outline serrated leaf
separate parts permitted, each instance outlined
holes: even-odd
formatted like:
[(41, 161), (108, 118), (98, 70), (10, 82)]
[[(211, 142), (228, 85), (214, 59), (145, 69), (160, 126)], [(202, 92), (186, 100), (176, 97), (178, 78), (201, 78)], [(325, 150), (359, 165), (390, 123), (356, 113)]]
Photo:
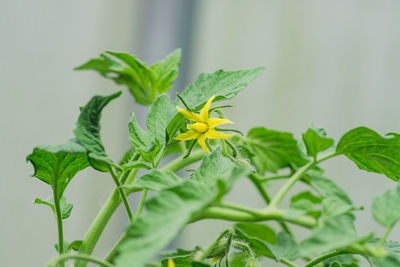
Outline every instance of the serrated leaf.
[(61, 145), (41, 145), (34, 148), (33, 153), (27, 156), (27, 159), (34, 165), (34, 173), (33, 175), (51, 186), (57, 193), (58, 197), (61, 197), (68, 184), (78, 172), (89, 166), (87, 158), (87, 151), (83, 146), (78, 143), (76, 139), (72, 139)]
[(259, 172), (263, 173), (267, 171), (275, 173), (280, 169), (294, 165), (297, 166), (303, 166), (306, 162), (301, 156), (297, 148), (297, 141), (294, 139), (292, 134), (287, 132), (281, 132), (267, 129), (263, 127), (255, 127), (250, 130), (246, 138), (243, 138), (240, 143), (242, 147), (250, 152), (250, 159), (256, 167)]
[(155, 191), (159, 191), (176, 186), (183, 182), (184, 180), (178, 177), (175, 173), (171, 171), (167, 172), (163, 172), (157, 169), (153, 169), (142, 176), (132, 184), (128, 187), (135, 191), (138, 190), (146, 189)]
[[(226, 99), (230, 99), (237, 95), (242, 90), (247, 87), (247, 85), (261, 74), (264, 68), (261, 67), (253, 69), (234, 71), (227, 71), (219, 70), (213, 73), (204, 73), (200, 74), (196, 81), (182, 92), (182, 96), (190, 107), (195, 111), (197, 111), (205, 104), (207, 100), (213, 96), (215, 96), (214, 102)], [(170, 137), (174, 136), (175, 134), (181, 127), (185, 121), (185, 119), (180, 113), (176, 112), (175, 115), (170, 122), (167, 130)], [(179, 99), (176, 99), (174, 104), (183, 108), (183, 106)]]
[(89, 101), (81, 111), (81, 113), (78, 119), (74, 133), (79, 142), (85, 147), (88, 152), (89, 161), (92, 167), (100, 171), (109, 172), (109, 166), (117, 166), (107, 155), (100, 135), (101, 125), (100, 126), (101, 113), (104, 107), (111, 101), (121, 95), (121, 91), (117, 92), (117, 93), (107, 96), (96, 95)]
[(360, 127), (351, 130), (342, 137), (337, 147), (337, 153), (343, 154), (351, 160), (361, 169), (366, 171), (384, 174), (389, 178), (396, 181), (400, 178), (400, 136), (396, 134), (391, 134), (390, 137), (383, 137), (374, 131), (366, 127)]
[(320, 255), (324, 253), (338, 248), (342, 248), (352, 244), (356, 242), (360, 239), (357, 235), (354, 225), (354, 216), (350, 214), (345, 214), (326, 220), (322, 225), (314, 229), (309, 237), (301, 242), (300, 247), (302, 256), (313, 256)]
[(400, 219), (400, 185), (396, 189), (392, 190), (388, 190), (382, 194), (374, 198), (372, 208), (373, 215), (376, 221), (382, 225), (386, 227), (393, 227)]
[(310, 182), (310, 186), (321, 195), (322, 198), (335, 197), (336, 197), (348, 204), (352, 204), (352, 201), (344, 191), (344, 190), (339, 187), (333, 180), (326, 178), (318, 176), (311, 175)]
[[(63, 195), (60, 200), (60, 206), (62, 219), (66, 219), (70, 216), (73, 206), (73, 204), (67, 202), (66, 198)], [(45, 200), (38, 198), (37, 197), (34, 201), (35, 204), (43, 204), (48, 206), (53, 210), (51, 211), (55, 212), (54, 200), (51, 196), (51, 198)]]
[(149, 105), (153, 102), (157, 95), (157, 93), (161, 94), (171, 88), (173, 82), (176, 78), (178, 74), (178, 66), (180, 62), (180, 50), (175, 50), (164, 60), (150, 67), (134, 56), (124, 53), (107, 51), (106, 53), (101, 54), (99, 58), (92, 59), (86, 63), (74, 69), (77, 70), (92, 70), (96, 71), (106, 78), (110, 79), (119, 84), (127, 86), (130, 92), (134, 97), (137, 103), (145, 105)]
[(313, 158), (316, 158), (318, 153), (324, 151), (333, 146), (334, 142), (334, 140), (330, 138), (326, 137), (326, 133), (324, 129), (320, 128), (310, 127), (306, 132), (302, 134), (302, 139), (305, 145), (307, 151), (307, 155)]

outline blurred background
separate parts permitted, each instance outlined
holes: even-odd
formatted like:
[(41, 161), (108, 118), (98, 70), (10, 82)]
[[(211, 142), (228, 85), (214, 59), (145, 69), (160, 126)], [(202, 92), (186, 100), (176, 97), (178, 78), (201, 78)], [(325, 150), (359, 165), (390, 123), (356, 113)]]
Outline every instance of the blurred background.
[[(286, 1), (170, 0), (122, 1), (89, 0), (53, 1), (46, 0), (26, 1), (0, 0), (0, 148), (1, 175), (0, 182), (0, 256), (2, 266), (44, 266), (49, 259), (57, 254), (52, 245), (57, 242), (56, 225), (48, 207), (35, 205), (31, 202), (37, 197), (47, 198), (52, 193), (47, 185), (29, 176), (34, 169), (24, 160), (36, 144), (60, 144), (73, 136), (72, 131), (80, 109), (94, 94), (108, 94), (116, 91), (117, 86), (93, 72), (72, 72), (73, 68), (106, 50), (129, 52), (150, 63), (160, 60), (177, 47), (184, 49), (179, 77), (173, 90), (183, 90), (202, 72), (212, 72), (218, 69), (232, 70), (266, 66), (264, 74), (231, 102), (236, 106), (226, 115), (235, 122), (235, 127), (245, 132), (253, 126), (265, 126), (271, 129), (295, 132), (296, 138), (311, 124), (325, 128), (330, 136), (338, 140), (343, 133), (362, 124), (383, 133), (400, 130), (399, 106), (400, 92), (400, 1), (340, 1)], [(352, 196), (356, 205), (365, 205), (365, 210), (358, 213), (357, 225), (360, 235), (373, 231), (380, 235), (384, 230), (373, 221), (370, 209), (372, 197), (396, 185), (384, 176), (359, 171), (353, 164), (344, 158), (337, 158), (323, 165), (327, 170), (327, 176), (332, 178)], [(65, 194), (74, 205), (71, 217), (65, 222), (65, 237), (70, 241), (82, 238), (94, 217), (107, 198), (113, 187), (113, 180), (88, 168), (74, 179)], [(102, 135), (108, 152), (116, 161), (129, 145), (127, 124), (131, 110), (140, 115), (143, 123), (147, 109), (133, 103), (133, 98), (124, 90), (123, 96), (104, 110)], [(191, 249), (195, 244), (207, 245), (226, 224), (209, 221), (190, 225), (172, 245)], [(120, 208), (107, 227), (94, 254), (102, 257), (128, 224), (125, 212)], [(233, 201), (258, 207), (264, 206), (249, 183), (243, 179), (228, 197)], [(400, 225), (390, 234), (393, 240), (400, 240)], [(306, 231), (296, 228), (302, 238), (306, 236)], [(277, 186), (268, 189), (273, 193)], [(275, 266), (272, 262), (264, 266)]]

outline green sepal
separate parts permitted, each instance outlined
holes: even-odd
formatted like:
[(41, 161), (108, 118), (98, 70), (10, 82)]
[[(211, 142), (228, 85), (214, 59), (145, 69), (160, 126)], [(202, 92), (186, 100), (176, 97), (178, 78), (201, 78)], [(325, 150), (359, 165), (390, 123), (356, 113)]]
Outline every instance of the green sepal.
[[(62, 196), (60, 200), (60, 206), (62, 219), (66, 219), (70, 216), (73, 206), (73, 204), (72, 203), (68, 203), (65, 197), (66, 196)], [(54, 200), (52, 197), (45, 200), (44, 200), (40, 198), (36, 198), (34, 201), (35, 204), (43, 204), (49, 206), (52, 210), (55, 215), (55, 211)]]
[(34, 148), (33, 153), (27, 156), (27, 160), (33, 164), (34, 168), (34, 173), (31, 175), (38, 178), (52, 187), (52, 189), (57, 191), (57, 196), (60, 198), (69, 183), (78, 172), (89, 166), (87, 155), (87, 151), (76, 139), (72, 139), (61, 145), (41, 145)]
[(81, 111), (81, 113), (78, 119), (74, 133), (79, 142), (88, 150), (88, 158), (91, 166), (99, 171), (108, 172), (110, 166), (119, 168), (120, 167), (111, 160), (107, 155), (100, 135), (101, 125), (100, 126), (101, 113), (104, 107), (111, 101), (121, 95), (121, 91), (117, 92), (117, 93), (107, 96), (96, 95), (89, 101)]
[(366, 127), (359, 127), (349, 131), (342, 137), (337, 146), (336, 152), (339, 154), (343, 154), (357, 165), (361, 169), (366, 171), (384, 174), (389, 178), (396, 181), (400, 178), (400, 135), (396, 134), (388, 134), (387, 137), (383, 137), (374, 131)]

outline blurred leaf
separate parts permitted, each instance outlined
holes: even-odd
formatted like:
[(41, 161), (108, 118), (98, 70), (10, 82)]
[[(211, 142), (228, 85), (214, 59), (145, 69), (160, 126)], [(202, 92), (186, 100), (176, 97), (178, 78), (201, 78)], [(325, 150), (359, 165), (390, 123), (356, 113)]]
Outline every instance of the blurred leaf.
[(337, 147), (337, 153), (344, 154), (351, 160), (361, 169), (371, 172), (380, 173), (385, 175), (389, 178), (396, 181), (400, 178), (400, 136), (392, 133), (390, 137), (383, 137), (371, 129), (364, 127), (360, 127), (351, 130), (342, 137)]
[(352, 211), (356, 208), (354, 206), (347, 203), (341, 199), (336, 197), (328, 197), (323, 200), (322, 203), (324, 215), (324, 220), (344, 214)]
[(374, 198), (372, 208), (373, 215), (376, 221), (382, 225), (386, 227), (393, 227), (395, 223), (397, 223), (400, 219), (400, 186), (397, 186), (397, 188), (393, 190), (388, 190), (382, 194)]
[(150, 167), (145, 163), (140, 161), (135, 161), (128, 163), (121, 166), (121, 168), (125, 171), (135, 168), (139, 168), (150, 169), (152, 168)]
[(183, 182), (184, 180), (178, 177), (174, 172), (170, 171), (165, 173), (157, 169), (153, 169), (147, 173), (142, 176), (132, 184), (128, 187), (130, 188), (138, 190), (146, 189), (156, 191), (160, 191), (171, 187), (176, 186)]
[[(63, 195), (60, 200), (60, 206), (62, 219), (66, 219), (70, 216), (73, 206), (73, 204), (67, 202), (66, 198)], [(55, 212), (54, 199), (52, 198), (45, 200), (38, 198), (37, 197), (34, 201), (35, 204), (43, 204), (49, 206), (52, 210), (54, 214)]]
[(150, 67), (135, 57), (126, 53), (108, 52), (101, 54), (99, 58), (92, 59), (86, 63), (74, 69), (77, 70), (92, 70), (96, 71), (106, 78), (111, 79), (118, 84), (127, 86), (130, 92), (134, 97), (137, 103), (145, 105), (149, 105), (153, 102), (157, 95), (157, 93), (162, 94), (171, 88), (174, 81), (178, 74), (178, 68), (180, 61), (181, 50), (175, 50), (165, 59)]
[(108, 96), (96, 95), (89, 101), (81, 111), (81, 113), (76, 124), (76, 128), (74, 131), (76, 137), (79, 141), (88, 151), (88, 158), (91, 166), (99, 171), (108, 172), (110, 166), (118, 167), (107, 155), (100, 135), (101, 125), (100, 126), (101, 113), (104, 107), (111, 101), (121, 95), (121, 91)]
[[(383, 248), (390, 254), (385, 257), (380, 258), (376, 257), (369, 257), (369, 261), (372, 267), (395, 267), (400, 266), (400, 243), (392, 241), (385, 241), (383, 244)], [(375, 246), (379, 243), (379, 238), (374, 238), (367, 243)]]
[(34, 148), (33, 153), (27, 156), (27, 159), (34, 165), (34, 173), (33, 175), (51, 186), (53, 190), (56, 190), (58, 197), (61, 197), (65, 189), (74, 176), (80, 171), (89, 166), (87, 158), (87, 151), (76, 139), (72, 139), (61, 145), (41, 145)]
[(284, 232), (280, 232), (277, 236), (277, 244), (275, 245), (270, 245), (271, 250), (272, 250), (277, 257), (276, 260), (279, 261), (283, 258), (292, 261), (292, 260), (296, 260), (300, 255), (299, 247), (295, 240), (288, 234)]
[(297, 141), (294, 139), (292, 134), (287, 132), (281, 132), (267, 129), (263, 127), (255, 127), (250, 130), (246, 138), (243, 138), (240, 143), (243, 148), (248, 151), (251, 160), (261, 174), (267, 171), (275, 173), (280, 169), (294, 165), (297, 166), (302, 166), (306, 161), (301, 156), (297, 148)]
[(300, 193), (296, 195), (291, 198), (291, 203), (293, 203), (297, 202), (301, 200), (308, 200), (313, 204), (320, 204), (322, 200), (320, 197), (316, 196), (309, 191), (308, 190), (306, 191), (300, 192)]
[(350, 214), (345, 214), (326, 220), (322, 225), (314, 229), (309, 237), (301, 242), (300, 247), (302, 256), (313, 256), (320, 255), (327, 252), (338, 248), (342, 248), (352, 244), (360, 240), (360, 237), (358, 237), (354, 226), (354, 216)]
[(310, 179), (310, 186), (321, 195), (322, 198), (335, 197), (336, 197), (348, 204), (352, 204), (351, 200), (348, 196), (333, 180), (326, 178), (312, 175)]
[(306, 148), (307, 154), (309, 156), (313, 158), (316, 158), (318, 153), (324, 151), (333, 146), (334, 142), (334, 140), (325, 136), (327, 136), (325, 130), (321, 128), (318, 128), (310, 127), (306, 132), (302, 134), (302, 139)]

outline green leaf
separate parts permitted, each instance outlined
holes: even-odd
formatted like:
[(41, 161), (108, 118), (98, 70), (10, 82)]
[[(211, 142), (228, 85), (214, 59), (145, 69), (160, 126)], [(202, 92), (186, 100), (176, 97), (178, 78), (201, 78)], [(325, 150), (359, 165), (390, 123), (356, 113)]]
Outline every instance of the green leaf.
[[(219, 70), (211, 74), (205, 73), (200, 74), (196, 81), (183, 91), (181, 95), (193, 110), (197, 111), (205, 104), (207, 100), (213, 96), (215, 96), (214, 102), (226, 99), (231, 99), (235, 96), (242, 90), (247, 87), (249, 83), (259, 76), (260, 76), (264, 68), (261, 67), (253, 69), (234, 71), (227, 71)], [(173, 137), (175, 134), (181, 127), (185, 121), (185, 119), (180, 113), (176, 112), (176, 114), (170, 122), (167, 130), (170, 137)], [(175, 99), (175, 105), (183, 106), (179, 99)]]
[(338, 255), (328, 259), (324, 261), (324, 266), (329, 267), (358, 267), (358, 263), (359, 261), (358, 259), (354, 257), (355, 256), (350, 254), (348, 255)]
[(130, 162), (125, 164), (120, 167), (125, 171), (135, 168), (139, 168), (150, 169), (152, 168), (148, 166), (148, 165), (143, 162), (137, 161), (132, 161), (134, 162)]
[(321, 214), (320, 210), (314, 207), (314, 203), (307, 199), (299, 199), (298, 201), (292, 202), (291, 201), (290, 207), (285, 214), (284, 218), (289, 218), (294, 219), (300, 217), (304, 215), (308, 215), (313, 217), (317, 220), (319, 218)]
[(145, 105), (149, 105), (153, 102), (157, 95), (157, 93), (161, 94), (171, 88), (174, 81), (178, 74), (178, 67), (180, 60), (180, 50), (176, 50), (164, 60), (150, 67), (149, 67), (134, 56), (124, 53), (113, 52), (109, 51), (105, 53), (101, 54), (99, 58), (93, 59), (74, 69), (77, 70), (92, 70), (96, 71), (106, 78), (110, 79), (119, 84), (127, 86), (130, 92), (134, 97), (137, 103)]
[(300, 193), (296, 195), (291, 198), (291, 203), (293, 203), (297, 202), (301, 200), (309, 200), (311, 203), (316, 204), (320, 204), (322, 200), (320, 197), (316, 196), (309, 191), (308, 190), (306, 191), (300, 192)]
[(336, 197), (327, 197), (329, 198), (325, 198), (322, 202), (324, 216), (324, 220), (344, 214), (352, 211), (355, 210), (354, 206), (347, 203), (341, 199)]
[(400, 186), (396, 186), (398, 187), (394, 190), (388, 190), (382, 194), (374, 198), (372, 208), (373, 215), (376, 221), (382, 225), (386, 227), (393, 227), (400, 219)]
[[(383, 243), (383, 247), (389, 254), (385, 257), (369, 257), (369, 261), (372, 267), (396, 267), (400, 266), (400, 243), (392, 241), (386, 241)], [(375, 246), (379, 243), (379, 238), (373, 238), (367, 243)]]
[[(120, 255), (116, 260), (117, 266), (122, 267), (128, 266), (131, 267), (141, 266), (158, 251), (167, 245), (187, 223), (197, 216), (218, 197), (217, 183), (226, 183), (225, 188), (229, 188), (229, 185), (233, 183), (229, 180), (237, 180), (235, 166), (232, 166), (232, 177), (219, 177), (218, 174), (209, 174), (212, 176), (202, 180), (201, 176), (195, 179), (185, 180), (175, 186), (167, 188), (155, 194), (146, 204), (147, 211), (131, 224), (127, 231), (129, 238), (119, 247)], [(162, 176), (159, 180), (166, 175), (158, 171), (151, 171), (151, 178), (149, 175), (149, 180), (156, 180), (154, 174)], [(217, 154), (222, 154), (219, 148), (208, 156), (223, 161)], [(167, 178), (173, 180), (172, 173), (169, 173), (171, 177)], [(156, 185), (152, 188), (159, 187), (161, 183)]]
[(263, 256), (275, 259), (279, 256), (275, 255), (273, 250), (270, 248), (270, 244), (269, 244), (262, 239), (262, 232), (255, 235), (251, 235), (250, 233), (245, 232), (245, 230), (237, 227), (235, 229), (236, 238), (237, 236), (240, 240), (244, 240), (247, 244), (248, 243), (251, 249), (252, 249), (256, 256)]
[(117, 266), (122, 267), (142, 267), (144, 263), (158, 251), (166, 246), (189, 221), (194, 214), (204, 209), (215, 197), (215, 193), (204, 185), (196, 181), (191, 180), (187, 180), (177, 186), (161, 191), (146, 203), (147, 212), (141, 216), (128, 228), (127, 232), (129, 239), (122, 244), (120, 248), (120, 254), (116, 260)]
[(199, 168), (195, 171), (193, 175), (193, 179), (202, 183), (210, 187), (216, 184), (217, 180), (223, 181), (223, 184), (227, 186), (223, 191), (227, 191), (236, 180), (241, 177), (245, 176), (250, 173), (250, 169), (242, 166), (237, 166), (231, 161), (227, 158), (222, 155), (221, 147), (217, 147), (217, 148), (203, 158), (202, 162)]
[(350, 214), (344, 214), (339, 216), (326, 220), (322, 225), (314, 229), (309, 237), (301, 242), (300, 246), (301, 250), (302, 256), (315, 256), (320, 255), (324, 253), (338, 248), (342, 248), (352, 244), (360, 240), (360, 237), (358, 237), (354, 226), (354, 216)]
[(277, 243), (277, 239), (275, 231), (270, 227), (264, 224), (258, 223), (237, 223), (236, 225), (235, 223), (235, 228), (240, 230), (250, 236), (252, 236), (264, 241), (272, 244), (276, 244)]
[(352, 201), (344, 191), (344, 190), (339, 187), (333, 180), (326, 178), (318, 176), (314, 176), (312, 175), (310, 179), (310, 185), (313, 189), (319, 193), (322, 198), (335, 197), (336, 197), (348, 204), (352, 204)]
[(87, 155), (87, 151), (83, 146), (78, 143), (76, 139), (72, 139), (61, 145), (41, 145), (34, 148), (33, 153), (27, 156), (27, 159), (34, 165), (34, 173), (33, 175), (51, 186), (57, 193), (57, 197), (61, 197), (65, 189), (74, 176), (80, 171), (89, 166)]
[[(69, 247), (69, 243), (66, 241), (64, 241), (63, 244), (64, 249), (63, 253), (67, 253), (68, 252), (67, 249), (68, 245)], [(57, 252), (59, 252), (59, 244), (57, 243), (53, 245), (55, 246), (54, 247)]]
[(179, 70), (178, 68), (180, 64), (181, 53), (181, 49), (176, 49), (162, 61), (159, 62), (150, 67), (155, 74), (156, 78), (152, 85), (154, 90), (161, 94), (167, 91), (172, 87), (173, 81), (177, 78)]
[[(60, 204), (62, 219), (66, 219), (70, 216), (73, 206), (73, 204), (67, 202), (66, 198), (63, 195), (60, 200)], [(35, 204), (43, 204), (49, 206), (52, 210), (54, 214), (55, 212), (54, 200), (55, 199), (51, 198), (45, 200), (38, 198), (37, 197), (34, 201)]]
[(318, 153), (324, 151), (333, 146), (334, 142), (334, 140), (325, 136), (327, 136), (325, 130), (321, 128), (318, 128), (310, 127), (306, 132), (302, 134), (302, 139), (305, 145), (307, 151), (307, 155), (313, 158), (316, 158)]
[(150, 135), (158, 139), (160, 146), (166, 145), (167, 140), (167, 134), (166, 130), (169, 123), (176, 113), (177, 109), (172, 103), (169, 94), (163, 94), (156, 99), (152, 105), (147, 116), (146, 124)]
[(282, 258), (286, 259), (291, 260), (296, 260), (300, 255), (299, 247), (295, 240), (288, 234), (284, 232), (279, 232), (277, 238), (277, 244), (275, 245), (270, 245), (270, 248), (278, 258), (276, 258), (279, 262)]
[(141, 128), (137, 122), (134, 114), (132, 113), (131, 119), (129, 123), (129, 134), (131, 143), (135, 150), (138, 151), (145, 160), (153, 164), (154, 164), (154, 160), (156, 156), (160, 149), (159, 141), (152, 136), (147, 132)]
[(170, 171), (165, 173), (157, 169), (153, 169), (147, 173), (142, 176), (131, 185), (129, 187), (135, 191), (143, 190), (141, 189), (146, 189), (155, 191), (159, 191), (176, 186), (183, 182), (184, 180), (178, 177), (174, 172)]
[(246, 138), (241, 139), (241, 143), (242, 147), (249, 152), (251, 160), (261, 174), (267, 171), (275, 173), (280, 169), (294, 165), (297, 166), (302, 166), (306, 161), (301, 156), (297, 147), (297, 141), (294, 139), (292, 134), (287, 132), (281, 132), (267, 129), (263, 127), (255, 127), (250, 130)]
[(100, 171), (109, 172), (109, 166), (119, 167), (107, 156), (100, 134), (101, 127), (100, 123), (101, 113), (104, 107), (111, 101), (121, 95), (120, 91), (116, 93), (108, 96), (96, 95), (89, 101), (81, 111), (81, 113), (76, 124), (76, 128), (74, 131), (76, 137), (83, 146), (87, 149), (89, 161), (92, 167)]
[(371, 129), (364, 127), (360, 127), (351, 130), (342, 137), (337, 147), (337, 153), (343, 154), (355, 163), (360, 169), (372, 172), (380, 173), (385, 175), (389, 178), (396, 181), (400, 178), (400, 136), (396, 134), (392, 134), (388, 137), (383, 137)]

